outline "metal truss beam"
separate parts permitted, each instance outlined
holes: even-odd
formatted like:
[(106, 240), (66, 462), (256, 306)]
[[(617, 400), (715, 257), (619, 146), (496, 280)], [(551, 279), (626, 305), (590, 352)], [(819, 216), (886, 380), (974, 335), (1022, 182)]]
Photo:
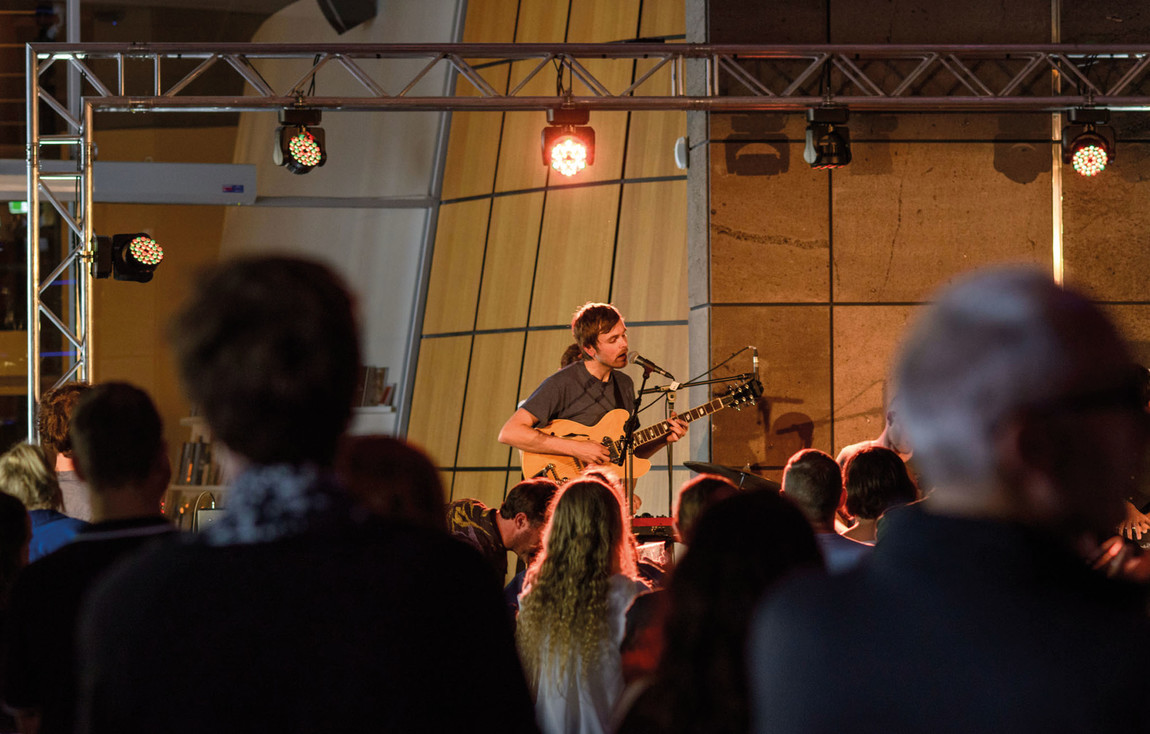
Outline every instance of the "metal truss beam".
[[(394, 45), (232, 44), (28, 44), (26, 58), (27, 99), (29, 428), (33, 433), (35, 405), (41, 391), (41, 326), (56, 328), (77, 353), (64, 378), (92, 379), (91, 264), (93, 253), (92, 201), (93, 113), (97, 111), (168, 112), (229, 112), (279, 109), (298, 105), (327, 110), (370, 111), (435, 110), (542, 110), (564, 104), (594, 110), (768, 111), (793, 112), (832, 102), (859, 112), (1055, 112), (1091, 105), (1117, 110), (1150, 111), (1150, 46), (1101, 45), (860, 45), (721, 45), (643, 42), (603, 44), (414, 44)], [(45, 280), (40, 279), (39, 204), (48, 201), (68, 227), (70, 247)], [(41, 84), (41, 77), (56, 66), (82, 78), (82, 109)], [(53, 283), (68, 289), (63, 315), (53, 312), (40, 297)], [(457, 76), (456, 95), (446, 96), (425, 78), (444, 69)], [(63, 134), (41, 135), (41, 111), (55, 116)], [(64, 173), (42, 170), (41, 160), (71, 160), (74, 169)], [(76, 208), (61, 203), (60, 186), (74, 188)], [(492, 75), (513, 64), (512, 86)], [(314, 92), (334, 87), (359, 91), (330, 97)], [(230, 79), (232, 92), (219, 93), (220, 79)], [(292, 79), (277, 87), (267, 77)], [(555, 94), (539, 93), (555, 82)]]
[[(79, 71), (93, 93), (90, 97), (97, 109), (112, 111), (249, 111), (280, 108), (305, 101), (309, 107), (350, 110), (484, 110), (547, 109), (563, 99), (576, 106), (608, 110), (794, 111), (829, 101), (867, 111), (1055, 111), (1086, 105), (1150, 110), (1150, 46), (1080, 45), (989, 45), (877, 46), (809, 45), (770, 46), (655, 43), (609, 44), (438, 44), (434, 45), (174, 44), (34, 44), (29, 47), (40, 74), (59, 62)], [(244, 83), (245, 95), (216, 95), (197, 88), (196, 82), (209, 71), (222, 70)], [(444, 69), (458, 75), (465, 95), (430, 94), (419, 82), (430, 73)], [(360, 93), (332, 98), (306, 91), (318, 80), (326, 83), (338, 77), (354, 81)], [(287, 62), (303, 69), (291, 84), (273, 88), (261, 71)], [(519, 63), (514, 87), (504, 92), (489, 78), (492, 67)], [(704, 71), (704, 88), (688, 95), (683, 81), (690, 64)], [(560, 69), (567, 80), (564, 94), (538, 94), (539, 81), (552, 81)], [(381, 69), (404, 69), (406, 82), (385, 86), (379, 79)], [(644, 62), (636, 82), (612, 85), (609, 77), (630, 79), (631, 64)]]

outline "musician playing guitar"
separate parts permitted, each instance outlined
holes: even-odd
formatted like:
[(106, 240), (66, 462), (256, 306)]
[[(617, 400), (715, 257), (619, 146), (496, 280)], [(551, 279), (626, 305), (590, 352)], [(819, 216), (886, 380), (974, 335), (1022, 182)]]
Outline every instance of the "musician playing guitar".
[[(549, 376), (507, 421), (500, 431), (498, 441), (526, 452), (570, 456), (586, 465), (605, 465), (611, 460), (608, 449), (600, 443), (548, 434), (536, 429), (557, 419), (571, 420), (592, 427), (611, 410), (621, 408), (631, 412), (634, 405), (634, 387), (631, 379), (618, 370), (627, 364), (628, 346), (625, 323), (619, 311), (611, 304), (587, 303), (575, 313), (571, 324), (573, 335), (583, 354), (583, 358)], [(676, 441), (686, 433), (686, 424), (676, 418), (670, 418), (670, 431), (661, 439), (637, 447), (635, 456), (647, 458), (668, 443)]]

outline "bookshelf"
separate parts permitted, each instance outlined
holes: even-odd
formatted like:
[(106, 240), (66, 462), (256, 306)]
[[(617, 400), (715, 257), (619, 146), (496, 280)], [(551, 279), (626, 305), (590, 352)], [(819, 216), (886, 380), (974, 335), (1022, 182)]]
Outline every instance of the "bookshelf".
[(204, 416), (194, 415), (180, 419), (180, 425), (189, 428), (189, 440), (182, 444), (178, 463), (173, 467), (173, 481), (164, 497), (164, 513), (179, 529), (191, 531), (196, 529), (197, 511), (204, 509), (215, 509), (223, 506), (227, 489), (221, 482), (219, 464), (212, 455), (212, 437)]

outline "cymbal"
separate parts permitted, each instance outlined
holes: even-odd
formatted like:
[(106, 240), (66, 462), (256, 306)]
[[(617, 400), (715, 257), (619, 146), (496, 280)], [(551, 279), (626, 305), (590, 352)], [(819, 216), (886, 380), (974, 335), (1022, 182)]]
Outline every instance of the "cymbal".
[(748, 471), (739, 468), (710, 463), (689, 461), (682, 464), (687, 468), (696, 472), (714, 474), (729, 479), (742, 489), (769, 489), (777, 492), (781, 488), (778, 483)]

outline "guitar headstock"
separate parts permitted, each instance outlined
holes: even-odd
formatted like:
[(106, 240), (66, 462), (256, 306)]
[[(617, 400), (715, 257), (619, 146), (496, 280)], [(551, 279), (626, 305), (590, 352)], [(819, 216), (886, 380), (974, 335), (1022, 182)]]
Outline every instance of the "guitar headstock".
[(728, 392), (724, 393), (720, 398), (725, 406), (734, 407), (737, 409), (744, 404), (752, 404), (763, 394), (763, 386), (758, 378), (751, 378), (742, 384), (731, 388)]

